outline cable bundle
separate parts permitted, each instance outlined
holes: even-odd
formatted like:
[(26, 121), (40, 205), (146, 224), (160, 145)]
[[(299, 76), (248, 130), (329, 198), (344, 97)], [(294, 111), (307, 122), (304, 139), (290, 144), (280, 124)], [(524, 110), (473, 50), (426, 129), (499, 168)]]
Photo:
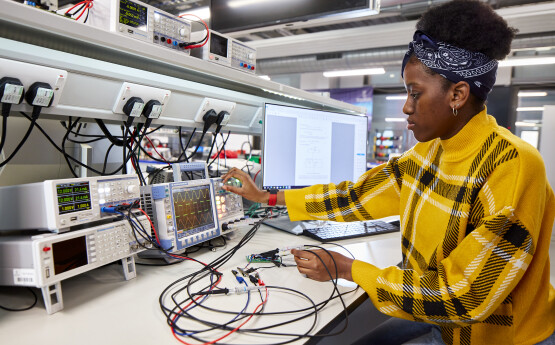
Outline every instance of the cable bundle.
[[(324, 308), (332, 299), (339, 298), (344, 308), (344, 314), (348, 317), (345, 304), (341, 296), (356, 291), (355, 289), (342, 293), (338, 290), (336, 280), (332, 280), (333, 284), (333, 289), (328, 299), (317, 304), (307, 295), (299, 291), (285, 287), (275, 286), (267, 286), (259, 279), (249, 276), (252, 285), (248, 287), (246, 280), (234, 272), (239, 283), (246, 286), (242, 288), (219, 287), (223, 274), (219, 269), (242, 247), (253, 237), (259, 228), (262, 221), (267, 218), (268, 214), (245, 234), (238, 244), (210, 263), (204, 264), (202, 268), (194, 272), (178, 279), (167, 286), (160, 295), (159, 300), (160, 307), (175, 338), (182, 343), (189, 345), (191, 340), (205, 344), (224, 344), (222, 341), (234, 333), (240, 333), (252, 335), (265, 335), (271, 337), (282, 337), (286, 339), (272, 344), (287, 344), (302, 338), (327, 336), (341, 333), (347, 326), (348, 320), (340, 332), (334, 334), (316, 335), (310, 335), (314, 330), (316, 325), (318, 312)], [(294, 310), (266, 311), (270, 294), (275, 299), (279, 299), (282, 294), (292, 295), (305, 301), (306, 307)], [(229, 297), (223, 296), (238, 291), (245, 292), (244, 305), (240, 310), (226, 310), (207, 305), (209, 298), (216, 298), (218, 305), (229, 304), (222, 300)], [(307, 319), (311, 320), (305, 326), (306, 330), (302, 333), (282, 332), (283, 328)], [(260, 297), (260, 302), (253, 306), (250, 295), (252, 290), (258, 290)], [(262, 326), (247, 328), (248, 324), (253, 318), (259, 320), (255, 323)], [(272, 322), (272, 318), (278, 317), (282, 321), (284, 315), (290, 315), (287, 321)], [(227, 319), (226, 323), (215, 323), (213, 319)], [(252, 268), (246, 271), (252, 272), (257, 269)], [(315, 248), (326, 249), (315, 246), (306, 246)]]
[[(78, 21), (86, 11), (86, 16), (84, 20), (84, 24), (85, 23), (87, 22), (90, 10), (93, 6), (93, 0), (85, 0), (78, 3), (67, 10), (64, 14), (64, 15), (69, 17), (72, 18), (76, 16), (75, 20)], [(75, 11), (71, 12), (71, 11), (75, 9)]]
[[(165, 126), (159, 126), (149, 131), (143, 124), (138, 124), (134, 130), (127, 126), (122, 126), (122, 135), (115, 135), (110, 132), (102, 120), (96, 120), (96, 122), (103, 133), (102, 135), (92, 135), (80, 133), (82, 129), (83, 125), (80, 118), (75, 118), (69, 117), (67, 122), (60, 122), (66, 131), (59, 146), (44, 129), (40, 126), (38, 122), (24, 112), (19, 112), (33, 124), (33, 127), (38, 129), (55, 149), (62, 154), (73, 176), (77, 177), (75, 170), (75, 166), (83, 167), (96, 174), (103, 176), (115, 175), (119, 173), (126, 173), (126, 166), (130, 160), (139, 178), (142, 186), (148, 184), (141, 171), (139, 163), (138, 152), (140, 151), (154, 161), (166, 163), (167, 165), (152, 172), (154, 177), (162, 171), (171, 168), (171, 163), (176, 163), (189, 162), (193, 154), (187, 156), (186, 151), (190, 144), (197, 129), (193, 130), (185, 146), (183, 145), (182, 128), (178, 127), (179, 135), (179, 139), (182, 151), (177, 159), (170, 161), (166, 160), (161, 156), (157, 158), (150, 154), (143, 145), (144, 140), (150, 141), (148, 136), (164, 127)], [(88, 144), (102, 140), (110, 140), (110, 145), (106, 151), (103, 164), (102, 169), (98, 170), (80, 161), (67, 152), (67, 142), (82, 144)], [(119, 166), (112, 171), (107, 171), (107, 165), (110, 153), (114, 147), (122, 147), (124, 156), (123, 161)], [(218, 155), (223, 150), (230, 136), (229, 130), (224, 141), (221, 133), (223, 142), (222, 146), (218, 149)], [(208, 165), (209, 168), (217, 159), (213, 159)], [(202, 137), (196, 146), (198, 148), (201, 144)], [(81, 141), (76, 138), (83, 138)], [(212, 145), (216, 144), (214, 140)], [(194, 179), (193, 175), (190, 179)]]
[(206, 35), (205, 36), (202, 40), (195, 42), (189, 42), (182, 48), (189, 49), (199, 48), (203, 46), (207, 43), (210, 36), (210, 31), (208, 27), (208, 26), (204, 20), (198, 16), (194, 14), (181, 14), (179, 17), (181, 18), (185, 16), (192, 16), (197, 18), (197, 21), (201, 21), (204, 26), (206, 31)]

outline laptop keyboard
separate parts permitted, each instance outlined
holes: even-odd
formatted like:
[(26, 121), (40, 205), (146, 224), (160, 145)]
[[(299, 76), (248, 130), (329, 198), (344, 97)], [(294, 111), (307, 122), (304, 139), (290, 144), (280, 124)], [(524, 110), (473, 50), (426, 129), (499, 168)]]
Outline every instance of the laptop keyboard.
[(313, 238), (322, 242), (327, 242), (346, 239), (369, 236), (399, 231), (399, 222), (397, 221), (389, 223), (375, 220), (370, 220), (368, 221), (337, 223), (329, 223), (321, 227), (306, 229), (303, 231), (303, 235)]

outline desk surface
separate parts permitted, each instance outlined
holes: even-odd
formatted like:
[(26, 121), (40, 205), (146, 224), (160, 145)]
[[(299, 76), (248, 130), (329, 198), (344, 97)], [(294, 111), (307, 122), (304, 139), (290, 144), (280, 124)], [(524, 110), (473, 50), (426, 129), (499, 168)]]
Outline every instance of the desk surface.
[[(64, 309), (52, 315), (47, 314), (41, 301), (32, 310), (21, 312), (7, 312), (0, 309), (0, 335), (11, 344), (110, 344), (175, 344), (179, 343), (173, 336), (158, 303), (159, 295), (166, 286), (178, 279), (201, 268), (198, 263), (188, 261), (163, 267), (137, 265), (137, 277), (129, 281), (124, 281), (121, 265), (112, 264), (63, 281), (62, 286)], [(296, 236), (262, 226), (248, 244), (239, 250), (220, 270), (224, 275), (220, 287), (238, 286), (230, 270), (246, 266), (246, 254), (258, 253), (282, 247), (304, 244), (317, 244), (317, 242), (302, 236)], [(341, 241), (358, 259), (383, 267), (397, 264), (401, 258), (399, 233), (389, 233), (361, 239)], [(268, 285), (288, 287), (306, 293), (316, 304), (329, 298), (333, 290), (332, 282), (318, 282), (302, 277), (294, 267), (265, 268), (258, 271), (263, 281)], [(293, 310), (312, 306), (307, 300), (296, 295), (271, 289), (264, 312)], [(242, 333), (229, 335), (221, 343), (262, 344), (280, 343), (295, 338), (271, 335), (252, 335)], [(205, 301), (206, 305), (235, 312), (241, 311), (246, 303), (247, 295), (212, 296)], [(338, 299), (334, 299), (317, 314), (314, 334), (343, 312), (343, 307)], [(215, 252), (204, 249), (191, 255), (194, 259), (210, 262), (235, 245), (242, 235), (234, 237), (226, 247)], [(254, 316), (244, 327), (259, 327), (292, 319), (291, 314), (276, 316)], [(312, 316), (296, 323), (268, 330), (272, 332), (305, 333), (315, 320)], [(196, 308), (193, 314), (221, 323), (231, 320), (235, 315), (216, 314)], [(348, 307), (365, 293), (361, 288), (345, 296), (344, 301)], [(248, 311), (252, 311), (261, 301), (259, 294), (252, 291)], [(339, 288), (341, 292), (352, 290), (355, 284), (341, 280)], [(228, 332), (219, 331), (206, 334), (205, 339), (214, 340)], [(194, 329), (204, 328), (184, 318), (180, 322)], [(180, 338), (187, 342), (197, 344), (198, 342), (188, 338)], [(299, 344), (306, 342), (306, 337), (293, 342)], [(251, 264), (255, 267), (265, 266), (269, 264)], [(332, 250), (343, 251), (337, 247)], [(1, 299), (6, 301), (6, 294)]]

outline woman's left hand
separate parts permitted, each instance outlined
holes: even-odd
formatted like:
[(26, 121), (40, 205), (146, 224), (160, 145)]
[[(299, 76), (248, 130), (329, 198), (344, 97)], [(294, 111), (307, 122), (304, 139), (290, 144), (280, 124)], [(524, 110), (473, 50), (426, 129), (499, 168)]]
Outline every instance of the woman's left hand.
[[(310, 251), (293, 249), (291, 251), (297, 264), (298, 271), (310, 278), (319, 281), (326, 281), (336, 278), (336, 265), (337, 267), (337, 277), (351, 281), (352, 281), (351, 267), (354, 259), (345, 256), (336, 252), (330, 251), (318, 250)], [(326, 270), (326, 266), (329, 272)]]

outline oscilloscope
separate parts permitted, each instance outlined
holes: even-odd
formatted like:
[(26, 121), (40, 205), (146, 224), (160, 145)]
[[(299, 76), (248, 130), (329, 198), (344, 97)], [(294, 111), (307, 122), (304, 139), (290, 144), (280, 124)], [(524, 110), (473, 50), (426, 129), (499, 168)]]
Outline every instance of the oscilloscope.
[[(207, 179), (166, 183), (141, 187), (141, 206), (150, 217), (154, 224), (162, 247), (172, 253), (179, 253), (189, 247), (217, 237), (221, 235), (218, 223), (212, 181)], [(154, 251), (141, 252), (141, 257), (164, 257), (165, 254)]]

